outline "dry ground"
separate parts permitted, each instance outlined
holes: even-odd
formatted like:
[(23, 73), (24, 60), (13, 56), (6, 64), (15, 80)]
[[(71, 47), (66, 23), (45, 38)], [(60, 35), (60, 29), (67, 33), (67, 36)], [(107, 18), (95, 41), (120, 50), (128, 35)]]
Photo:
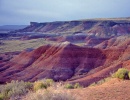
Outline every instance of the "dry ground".
[(80, 99), (81, 100), (130, 100), (130, 81), (128, 80), (127, 80), (111, 79), (111, 80), (101, 85), (93, 86), (91, 86), (87, 88), (80, 89), (76, 89), (71, 91), (72, 93), (77, 95)]

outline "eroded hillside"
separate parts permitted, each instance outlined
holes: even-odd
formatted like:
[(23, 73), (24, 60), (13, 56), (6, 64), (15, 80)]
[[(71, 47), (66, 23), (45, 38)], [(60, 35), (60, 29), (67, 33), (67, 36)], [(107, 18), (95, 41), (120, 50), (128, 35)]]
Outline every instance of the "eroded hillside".
[(68, 42), (64, 42), (62, 43), (52, 45), (50, 44), (42, 46), (32, 51), (24, 51), (17, 56), (16, 56), (8, 62), (4, 62), (0, 63), (1, 68), (0, 66), (1, 75), (0, 77), (1, 83), (8, 81), (15, 80), (35, 81), (44, 78), (51, 78), (55, 80), (56, 81), (63, 81), (67, 80), (73, 83), (79, 82), (85, 86), (87, 86), (93, 82), (109, 76), (113, 72), (117, 70), (117, 69), (121, 67), (125, 67), (130, 68), (125, 65), (129, 60), (129, 54), (130, 50), (129, 45), (124, 45), (124, 48), (115, 48), (119, 46), (111, 48), (104, 49), (83, 47), (74, 45)]
[(1, 54), (0, 55), (0, 83), (4, 83), (13, 80), (36, 81), (45, 78), (51, 78), (56, 81), (67, 81), (71, 83), (76, 83), (78, 82), (85, 86), (87, 86), (92, 83), (109, 76), (119, 68), (124, 67), (130, 69), (129, 65), (130, 63), (130, 35), (129, 37), (130, 29), (130, 22), (129, 18), (127, 19), (108, 19), (110, 20), (103, 19), (71, 21), (55, 22), (41, 23), (31, 22), (31, 25), (23, 29), (15, 31), (8, 33), (9, 37), (1, 35), (1, 39), (0, 44), (1, 45), (0, 50)]
[(130, 20), (125, 18), (120, 20), (118, 19), (97, 19), (85, 20), (69, 21), (53, 22), (39, 23), (35, 22), (31, 22), (29, 26), (23, 29), (16, 31), (17, 32), (35, 32), (52, 33), (80, 33), (78, 32), (82, 33), (85, 33), (89, 35), (93, 35), (102, 37), (111, 36), (115, 36), (129, 34), (130, 32)]

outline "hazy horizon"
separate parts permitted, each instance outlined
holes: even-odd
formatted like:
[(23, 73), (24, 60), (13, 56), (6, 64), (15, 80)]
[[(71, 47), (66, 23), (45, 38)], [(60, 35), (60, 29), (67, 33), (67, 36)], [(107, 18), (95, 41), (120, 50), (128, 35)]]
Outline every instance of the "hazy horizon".
[(37, 0), (31, 1), (33, 0), (21, 0), (23, 1), (17, 0), (0, 0), (0, 25), (27, 25), (31, 22), (43, 22), (62, 21), (67, 21), (84, 19), (103, 18), (113, 18), (130, 17), (130, 12), (129, 14), (130, 5), (129, 7), (130, 1), (130, 0), (121, 1), (119, 0), (97, 0), (99, 1), (91, 0), (54, 0), (52, 3), (52, 0)]

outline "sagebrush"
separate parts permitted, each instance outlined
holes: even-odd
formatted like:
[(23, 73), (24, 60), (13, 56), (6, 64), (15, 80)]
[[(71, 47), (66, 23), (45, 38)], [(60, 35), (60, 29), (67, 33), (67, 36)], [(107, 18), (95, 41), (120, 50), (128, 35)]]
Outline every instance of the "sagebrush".
[(28, 82), (20, 81), (11, 81), (11, 82), (4, 85), (0, 86), (0, 98), (1, 100), (6, 99), (12, 97), (23, 95), (27, 93), (28, 91), (32, 89), (32, 83)]

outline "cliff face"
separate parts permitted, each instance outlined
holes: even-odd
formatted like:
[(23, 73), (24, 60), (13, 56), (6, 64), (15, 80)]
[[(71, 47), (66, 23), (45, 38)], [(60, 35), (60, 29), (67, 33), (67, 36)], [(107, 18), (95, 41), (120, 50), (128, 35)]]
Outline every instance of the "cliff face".
[(21, 30), (16, 31), (18, 32), (35, 32), (52, 33), (68, 33), (83, 32), (89, 35), (102, 36), (100, 37), (111, 36), (120, 35), (129, 34), (130, 32), (130, 20), (126, 19), (122, 20), (93, 20), (75, 21), (69, 21), (53, 22), (42, 23), (32, 22), (29, 24), (31, 25)]

